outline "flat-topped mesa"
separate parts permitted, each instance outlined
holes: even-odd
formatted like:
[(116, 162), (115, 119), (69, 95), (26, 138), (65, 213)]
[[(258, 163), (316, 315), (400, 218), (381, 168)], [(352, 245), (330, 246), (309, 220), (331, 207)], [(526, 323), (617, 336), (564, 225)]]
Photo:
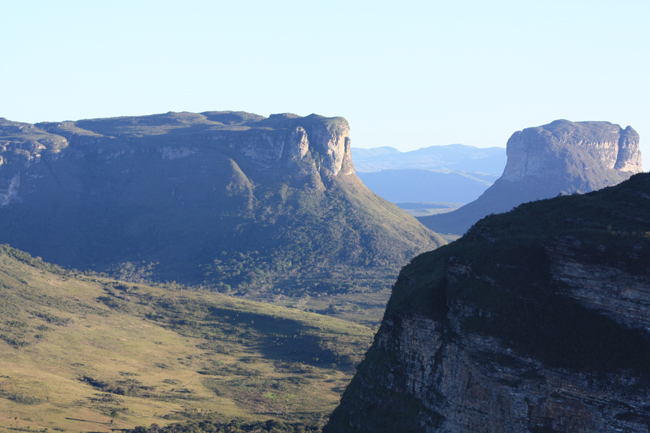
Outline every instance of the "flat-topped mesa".
[(268, 118), (248, 113), (238, 112), (170, 113), (147, 116), (81, 120), (56, 123), (48, 122), (33, 125), (4, 122), (13, 125), (13, 147), (0, 150), (26, 149), (34, 158), (37, 150), (24, 144), (35, 140), (33, 136), (38, 135), (39, 141), (49, 140), (57, 144), (57, 149), (71, 145), (71, 151), (87, 155), (95, 154), (101, 159), (118, 158), (134, 151), (138, 153), (156, 151), (162, 159), (171, 160), (203, 153), (208, 149), (227, 148), (244, 156), (260, 171), (275, 177), (297, 180), (308, 178), (323, 187), (336, 176), (354, 174), (350, 146), (350, 129), (347, 121), (341, 117), (328, 118), (314, 114), (303, 117), (288, 113), (272, 115)]
[(624, 129), (617, 125), (606, 122), (572, 122), (565, 120), (557, 120), (547, 125), (529, 128), (514, 133), (507, 142), (507, 163), (501, 181), (517, 182), (529, 176), (552, 181), (563, 181), (566, 192), (587, 192), (598, 188), (600, 181), (608, 181), (604, 179), (585, 179), (585, 185), (571, 184), (567, 181), (580, 176), (579, 169), (587, 174), (601, 170), (615, 170), (629, 173), (620, 175), (628, 177), (642, 171), (641, 156), (639, 149), (639, 134), (630, 126)]
[(289, 294), (307, 289), (303, 279), (320, 272), (329, 275), (321, 290), (335, 291), (347, 285), (349, 272), (363, 271), (367, 288), (389, 287), (391, 275), (417, 253), (438, 247), (445, 242), (408, 215), (368, 190), (355, 174), (350, 147), (350, 127), (343, 117), (328, 118), (314, 114), (303, 117), (287, 113), (265, 117), (249, 113), (228, 112), (172, 113), (144, 116), (41, 123), (34, 125), (0, 121), (0, 158), (0, 240), (63, 266), (115, 273), (126, 263), (158, 263), (151, 278), (158, 281), (171, 281), (223, 288), (228, 286), (237, 294), (272, 292), (275, 283)]
[(350, 129), (347, 120), (341, 117), (327, 118), (313, 114), (305, 117), (284, 113), (272, 115), (256, 124), (263, 127), (267, 125), (275, 129), (271, 131), (261, 131), (242, 142), (238, 140), (228, 139), (230, 147), (238, 150), (265, 168), (278, 173), (278, 162), (282, 164), (283, 174), (298, 179), (318, 173), (323, 180), (328, 181), (339, 175), (349, 175), (355, 173), (351, 155)]
[(417, 218), (426, 226), (435, 232), (461, 235), (475, 223), (488, 214), (506, 212), (523, 203), (535, 200), (550, 198), (562, 194), (585, 193), (615, 185), (642, 171), (642, 165), (638, 133), (630, 126), (624, 129), (617, 125), (607, 122), (572, 122), (565, 120), (557, 120), (552, 123), (515, 132), (507, 142), (507, 163), (502, 176), (476, 200), (453, 212)]
[(340, 174), (347, 175), (355, 173), (351, 155), (351, 142), (349, 136), (349, 126), (346, 120), (342, 118), (336, 118), (326, 123), (317, 123), (312, 130), (314, 145), (321, 155), (325, 157), (322, 161), (321, 168), (321, 173), (329, 177)]

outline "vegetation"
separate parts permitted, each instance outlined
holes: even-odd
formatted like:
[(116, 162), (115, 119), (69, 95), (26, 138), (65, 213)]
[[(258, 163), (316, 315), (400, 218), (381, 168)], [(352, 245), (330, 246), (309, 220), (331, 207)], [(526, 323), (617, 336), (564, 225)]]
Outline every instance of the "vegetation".
[[(16, 192), (21, 197), (0, 208), (0, 240), (68, 269), (90, 270), (135, 283), (177, 283), (260, 300), (301, 305), (306, 309), (328, 310), (329, 305), (308, 305), (303, 300), (322, 297), (335, 298), (329, 303), (342, 307), (369, 293), (377, 293), (376, 299), (384, 299), (401, 266), (417, 254), (446, 243), (394, 205), (370, 192), (355, 175), (330, 176), (322, 168), (331, 156), (319, 141), (332, 132), (347, 133), (347, 123), (343, 118), (303, 117), (286, 114), (267, 118), (240, 112), (211, 112), (199, 114), (183, 113), (32, 125), (10, 124), (3, 131), (13, 131), (0, 151), (7, 160), (0, 173), (0, 191), (8, 187), (15, 174), (31, 179), (28, 190), (24, 181)], [(296, 128), (307, 131), (311, 145), (302, 159), (277, 155), (290, 146)], [(67, 147), (49, 159), (27, 145), (33, 141), (64, 140)], [(33, 163), (26, 165), (23, 159), (10, 157), (11, 150), (28, 146)], [(359, 314), (358, 320), (368, 324), (369, 318)], [(371, 311), (375, 324), (379, 315)]]
[(185, 431), (197, 431), (199, 423), (210, 431), (314, 431), (334, 407), (370, 342), (372, 332), (368, 328), (317, 314), (244, 300), (205, 290), (189, 290), (174, 286), (173, 290), (136, 283), (116, 281), (89, 274), (65, 270), (3, 244), (0, 248), (0, 371), (0, 432), (16, 429), (35, 431), (103, 431), (158, 425), (147, 429), (164, 430), (169, 423), (190, 423)]
[(215, 433), (261, 433), (265, 432), (274, 433), (321, 433), (321, 423), (284, 422), (275, 420), (271, 420), (254, 422), (243, 422), (240, 420), (233, 420), (229, 422), (225, 422), (214, 419), (210, 414), (198, 413), (196, 414), (187, 414), (195, 417), (193, 421), (172, 424), (165, 427), (161, 427), (155, 424), (147, 428), (141, 426), (127, 432), (130, 433), (196, 433), (200, 432)]
[[(464, 375), (471, 401), (485, 395), (480, 389), (490, 380), (489, 366), (514, 393), (558, 387), (548, 370), (557, 369), (560, 376), (572, 375), (587, 388), (560, 383), (572, 388), (583, 402), (602, 389), (603, 406), (623, 404), (607, 396), (607, 390), (615, 387), (617, 392), (644, 395), (650, 383), (650, 335), (639, 314), (633, 326), (629, 326), (624, 309), (608, 303), (625, 290), (641, 299), (650, 282), (650, 174), (638, 174), (619, 185), (584, 195), (565, 196), (524, 204), (505, 214), (488, 216), (472, 227), (465, 236), (450, 244), (417, 257), (403, 269), (394, 287), (376, 342), (366, 356), (323, 432), (435, 430), (443, 415), (434, 411), (465, 404), (449, 400), (448, 380), (443, 378), (439, 387), (440, 375)], [(602, 297), (600, 307), (594, 307), (572, 292), (566, 269), (582, 270), (584, 278), (575, 286), (589, 290), (592, 283), (587, 279), (601, 272), (613, 274), (612, 295)], [(401, 326), (407, 319), (417, 319), (417, 315), (432, 318), (438, 325), (433, 332), (442, 339), (442, 350), (436, 353), (418, 353), (408, 328)], [(646, 424), (646, 414), (631, 408), (616, 417)], [(420, 356), (429, 357), (435, 371), (427, 380), (420, 377)], [(462, 373), (444, 363), (460, 359)], [(492, 403), (500, 405), (501, 391), (494, 390)], [(551, 431), (541, 426), (533, 426), (531, 431)], [(422, 393), (422, 400), (414, 397), (412, 393)], [(530, 386), (531, 380), (544, 385)], [(395, 390), (407, 390), (405, 396)], [(453, 414), (448, 421), (457, 422)]]
[[(404, 269), (387, 309), (387, 314), (397, 314), (401, 311), (418, 311), (441, 319), (445, 317), (448, 306), (460, 302), (476, 306), (476, 313), (465, 318), (463, 325), (465, 330), (498, 337), (515, 349), (535, 357), (552, 366), (601, 373), (625, 370), (650, 377), (650, 347), (646, 331), (630, 328), (580, 304), (568, 295), (565, 284), (553, 277), (551, 266), (553, 252), (548, 249), (560, 242), (571, 244), (570, 252), (578, 262), (624, 271), (632, 275), (647, 276), (650, 270), (650, 220), (650, 176), (640, 173), (622, 184), (589, 194), (566, 196), (525, 204), (506, 214), (489, 216), (478, 223), (461, 239), (447, 246), (420, 256)], [(465, 269), (449, 281), (447, 272), (452, 265)]]
[(557, 120), (546, 125), (530, 128), (514, 133), (508, 142), (509, 162), (502, 176), (477, 199), (453, 212), (419, 217), (423, 224), (435, 232), (462, 235), (475, 223), (489, 214), (507, 212), (520, 204), (540, 199), (552, 198), (559, 194), (585, 193), (599, 190), (607, 186), (615, 185), (629, 178), (632, 173), (640, 172), (639, 135), (629, 126), (625, 129), (607, 122), (572, 122), (565, 120)]

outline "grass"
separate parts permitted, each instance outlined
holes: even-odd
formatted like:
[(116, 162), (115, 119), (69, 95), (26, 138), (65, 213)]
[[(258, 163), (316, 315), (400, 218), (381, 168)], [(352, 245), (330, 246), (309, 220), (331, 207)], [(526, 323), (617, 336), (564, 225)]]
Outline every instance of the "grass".
[(332, 411), (371, 340), (372, 332), (366, 327), (316, 314), (209, 293), (191, 291), (171, 292), (162, 288), (73, 274), (3, 245), (0, 254), (0, 333), (4, 336), (0, 342), (0, 433), (15, 428), (34, 430), (97, 431), (183, 421), (196, 412), (209, 412), (217, 419), (229, 420), (239, 418), (253, 422), (267, 419), (317, 421)]
[[(268, 118), (240, 112), (205, 113), (170, 113), (148, 116), (90, 120), (5, 127), (12, 135), (0, 149), (7, 161), (3, 168), (5, 189), (14, 175), (35, 180), (29, 189), (18, 189), (20, 199), (0, 208), (0, 240), (64, 267), (103, 272), (121, 280), (167, 282), (206, 287), (225, 293), (274, 302), (280, 295), (295, 298), (345, 295), (330, 302), (341, 307), (360, 294), (388, 291), (401, 267), (415, 255), (446, 243), (396, 206), (372, 193), (354, 174), (331, 177), (317, 168), (331, 157), (322, 142), (325, 130), (348, 134), (346, 119), (309, 116), (276, 115)], [(18, 148), (36, 159), (36, 151), (22, 148), (20, 139), (31, 140), (36, 133), (53, 139), (67, 136), (70, 144), (55, 160), (44, 159), (27, 167), (6, 155)], [(299, 161), (278, 156), (297, 127), (306, 129), (312, 142), (308, 152)], [(74, 157), (74, 152), (83, 152), (84, 158)], [(329, 305), (311, 308), (325, 311)]]

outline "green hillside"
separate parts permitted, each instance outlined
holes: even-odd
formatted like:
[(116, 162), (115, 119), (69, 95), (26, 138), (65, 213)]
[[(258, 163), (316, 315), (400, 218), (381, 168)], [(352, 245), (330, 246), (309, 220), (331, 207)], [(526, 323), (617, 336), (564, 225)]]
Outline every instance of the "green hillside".
[(271, 300), (283, 295), (297, 298), (368, 293), (389, 289), (400, 268), (416, 255), (446, 243), (412, 217), (368, 190), (354, 173), (350, 150), (349, 126), (346, 119), (284, 114), (265, 117), (240, 112), (166, 113), (168, 114), (30, 125), (0, 119), (0, 236), (0, 241), (64, 267), (101, 272), (130, 281), (174, 281), (188, 285), (208, 287), (222, 292)]
[(370, 342), (372, 333), (368, 328), (320, 315), (235, 298), (207, 291), (189, 291), (122, 282), (67, 271), (3, 244), (0, 254), (0, 431), (105, 431), (155, 424), (162, 425), (205, 417), (226, 422), (236, 418), (252, 423), (269, 419), (316, 424), (333, 409)]

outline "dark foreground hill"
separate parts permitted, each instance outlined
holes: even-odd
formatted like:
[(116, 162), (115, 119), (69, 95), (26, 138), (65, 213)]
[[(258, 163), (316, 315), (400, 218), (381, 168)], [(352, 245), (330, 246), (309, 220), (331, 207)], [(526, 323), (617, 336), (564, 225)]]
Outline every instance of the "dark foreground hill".
[(650, 419), (650, 217), (650, 174), (638, 174), (622, 184), (584, 195), (566, 196), (525, 204), (506, 214), (489, 216), (474, 226), (460, 240), (416, 258), (400, 274), (373, 345), (345, 393), (324, 432), (394, 432), (399, 431), (475, 433), (502, 432), (647, 432)]
[(233, 427), (243, 424), (273, 428), (287, 424), (301, 431), (320, 430), (321, 420), (333, 410), (364, 352), (371, 342), (372, 331), (365, 327), (328, 317), (203, 291), (181, 291), (117, 281), (71, 272), (4, 245), (0, 245), (0, 431), (106, 432), (155, 424), (162, 427), (170, 423), (207, 420)]
[(453, 212), (418, 218), (424, 225), (437, 232), (461, 235), (473, 224), (487, 215), (509, 211), (519, 204), (535, 200), (554, 197), (560, 194), (585, 193), (617, 184), (642, 171), (638, 134), (629, 126), (624, 129), (608, 122), (572, 122), (565, 120), (557, 120), (547, 125), (524, 129), (513, 134), (507, 144), (508, 160), (502, 176), (476, 200)]
[(355, 175), (350, 152), (349, 127), (345, 119), (284, 114), (265, 117), (239, 112), (208, 112), (199, 114), (179, 113), (32, 125), (1, 120), (0, 133), (0, 241), (67, 268), (105, 272), (133, 281), (174, 281), (242, 294), (310, 294), (375, 290), (389, 286), (389, 279), (414, 255), (437, 247), (445, 242), (402, 211), (369, 191)]

